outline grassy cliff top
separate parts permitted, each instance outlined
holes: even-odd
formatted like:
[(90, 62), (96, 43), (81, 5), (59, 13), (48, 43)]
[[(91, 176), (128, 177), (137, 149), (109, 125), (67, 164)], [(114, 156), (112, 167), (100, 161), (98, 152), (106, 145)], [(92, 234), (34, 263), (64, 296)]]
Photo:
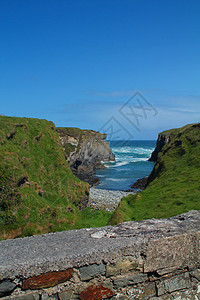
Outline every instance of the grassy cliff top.
[(75, 138), (79, 137), (83, 135), (84, 136), (99, 136), (106, 137), (106, 134), (102, 134), (99, 132), (92, 130), (88, 130), (84, 129), (84, 130), (78, 128), (72, 127), (57, 127), (58, 132), (69, 135)]
[(188, 128), (190, 130), (193, 125), (193, 129), (194, 128), (197, 126), (198, 128), (199, 124), (200, 123), (195, 123), (191, 124), (188, 124), (180, 128), (174, 128), (166, 130), (165, 130), (158, 134), (165, 135), (170, 135), (172, 137), (174, 136), (175, 138), (178, 134), (179, 135), (183, 134)]
[[(86, 226), (105, 225), (100, 223), (96, 224), (97, 220), (92, 220), (93, 216), (91, 212), (84, 211), (82, 212), (77, 208), (81, 206), (84, 199), (88, 194), (88, 184), (81, 181), (73, 175), (66, 160), (57, 131), (53, 123), (45, 120), (0, 116), (0, 220), (0, 239), (6, 238), (10, 238), (48, 232), (78, 228)], [(88, 213), (92, 219), (88, 222)]]
[(163, 218), (173, 216), (193, 209), (200, 210), (200, 123), (187, 125), (179, 129), (168, 130), (163, 132), (162, 134), (170, 134), (170, 141), (162, 149), (158, 156), (158, 160), (150, 176), (150, 183), (144, 191), (137, 195), (133, 196), (131, 195), (123, 199), (120, 203), (111, 220), (110, 224), (116, 224), (123, 221), (134, 220), (140, 220), (150, 218)]

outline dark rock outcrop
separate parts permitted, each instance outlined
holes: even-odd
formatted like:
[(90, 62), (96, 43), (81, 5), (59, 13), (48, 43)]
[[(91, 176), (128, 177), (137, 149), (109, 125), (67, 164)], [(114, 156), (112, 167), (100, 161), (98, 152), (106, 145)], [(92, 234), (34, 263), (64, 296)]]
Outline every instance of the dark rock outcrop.
[(158, 137), (155, 150), (152, 153), (150, 159), (149, 157), (149, 161), (151, 161), (156, 162), (158, 158), (158, 153), (162, 150), (163, 146), (165, 146), (170, 140), (170, 134), (167, 132), (163, 132), (158, 134)]
[[(162, 132), (158, 134), (157, 143), (156, 141), (156, 146), (149, 159), (149, 161), (156, 162), (158, 161), (158, 155), (166, 144), (170, 142), (170, 133), (168, 132)], [(149, 176), (139, 179), (134, 183), (131, 186), (132, 189), (135, 189), (144, 190), (147, 186), (157, 175), (160, 171), (160, 169), (162, 166), (161, 164), (160, 166), (157, 170), (157, 172), (156, 173), (154, 168), (154, 170)]]
[(144, 178), (139, 179), (132, 185), (131, 186), (132, 189), (137, 189), (144, 190), (146, 187), (148, 181), (148, 177), (144, 177)]
[(90, 186), (97, 185), (99, 182), (98, 178), (93, 176), (95, 169), (104, 168), (103, 162), (110, 161), (114, 161), (115, 157), (110, 146), (110, 142), (107, 142), (106, 139), (107, 135), (91, 130), (82, 130), (75, 128), (57, 128), (58, 133), (68, 162), (73, 173), (80, 179), (89, 183)]
[(151, 182), (167, 169), (167, 162), (166, 157), (174, 150), (173, 156), (178, 160), (184, 155), (186, 154), (187, 145), (188, 143), (194, 147), (200, 142), (198, 138), (199, 134), (200, 123), (196, 124), (189, 124), (183, 127), (169, 130), (163, 132), (158, 134), (158, 137), (155, 150), (153, 152), (149, 160), (150, 161), (154, 161), (155, 163), (154, 167), (151, 173), (148, 177), (147, 186)]

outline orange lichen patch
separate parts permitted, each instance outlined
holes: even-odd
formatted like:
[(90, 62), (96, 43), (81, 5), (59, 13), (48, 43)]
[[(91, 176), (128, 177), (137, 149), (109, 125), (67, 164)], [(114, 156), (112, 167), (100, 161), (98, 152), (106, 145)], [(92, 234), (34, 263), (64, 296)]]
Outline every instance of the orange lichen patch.
[(95, 283), (94, 285), (90, 286), (85, 290), (80, 293), (80, 299), (83, 300), (96, 300), (107, 299), (111, 298), (114, 294), (113, 291), (101, 285), (98, 285), (98, 287)]
[(74, 269), (70, 268), (64, 271), (55, 272), (51, 272), (37, 276), (35, 276), (23, 281), (22, 288), (23, 290), (32, 289), (38, 289), (51, 287), (64, 282), (68, 280), (72, 277), (73, 271), (73, 270)]

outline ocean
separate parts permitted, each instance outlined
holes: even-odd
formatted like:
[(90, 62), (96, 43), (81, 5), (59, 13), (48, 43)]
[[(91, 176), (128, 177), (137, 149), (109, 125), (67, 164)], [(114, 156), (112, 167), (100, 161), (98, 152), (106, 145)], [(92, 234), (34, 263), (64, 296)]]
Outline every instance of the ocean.
[(124, 141), (111, 141), (110, 144), (116, 160), (115, 162), (108, 162), (103, 164), (107, 167), (104, 169), (99, 169), (96, 171), (96, 175), (100, 180), (100, 184), (95, 187), (99, 189), (116, 190), (126, 190), (132, 187), (130, 186), (139, 179), (149, 175), (153, 169), (154, 163), (148, 161), (148, 159), (155, 148), (156, 141), (148, 140), (134, 140), (132, 141), (127, 141), (125, 144)]

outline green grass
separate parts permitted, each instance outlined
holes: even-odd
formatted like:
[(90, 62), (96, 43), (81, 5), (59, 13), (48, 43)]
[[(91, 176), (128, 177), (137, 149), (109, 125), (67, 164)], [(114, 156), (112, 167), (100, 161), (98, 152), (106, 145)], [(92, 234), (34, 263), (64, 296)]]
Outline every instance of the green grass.
[(109, 212), (105, 210), (95, 210), (89, 207), (82, 211), (82, 216), (81, 223), (79, 228), (99, 227), (105, 226), (108, 225), (109, 222), (113, 213)]
[[(138, 195), (123, 198), (114, 214), (106, 211), (99, 211), (88, 208), (81, 210), (82, 201), (88, 194), (88, 184), (81, 181), (73, 175), (66, 160), (66, 154), (63, 150), (57, 131), (53, 123), (45, 120), (0, 116), (0, 239), (14, 238), (50, 232), (88, 227), (98, 227), (130, 220), (140, 220), (150, 218), (165, 218), (194, 209), (200, 209), (200, 124), (186, 126), (180, 129), (175, 129), (164, 132), (171, 135), (170, 143), (165, 145), (159, 155), (158, 160), (151, 175), (151, 181), (147, 188)], [(69, 134), (79, 139), (79, 144), (83, 137), (88, 139), (91, 134), (97, 134), (92, 131), (83, 131), (77, 128), (60, 128), (63, 134)]]
[(83, 211), (79, 210), (82, 205), (81, 201), (88, 195), (88, 184), (81, 181), (73, 175), (66, 160), (56, 129), (53, 123), (45, 120), (22, 118), (0, 116), (0, 204), (0, 239), (12, 238), (30, 235), (84, 227), (87, 226), (102, 226), (107, 224), (110, 215), (102, 211), (97, 212), (87, 209)]
[(165, 218), (189, 211), (195, 209), (200, 211), (200, 124), (183, 126), (183, 128), (170, 130), (165, 132), (171, 136), (169, 143), (165, 145), (159, 155), (158, 160), (151, 175), (152, 181), (144, 191), (137, 195), (125, 197), (121, 202), (110, 220), (110, 224), (117, 224), (124, 221), (135, 220), (139, 220), (153, 218)]

